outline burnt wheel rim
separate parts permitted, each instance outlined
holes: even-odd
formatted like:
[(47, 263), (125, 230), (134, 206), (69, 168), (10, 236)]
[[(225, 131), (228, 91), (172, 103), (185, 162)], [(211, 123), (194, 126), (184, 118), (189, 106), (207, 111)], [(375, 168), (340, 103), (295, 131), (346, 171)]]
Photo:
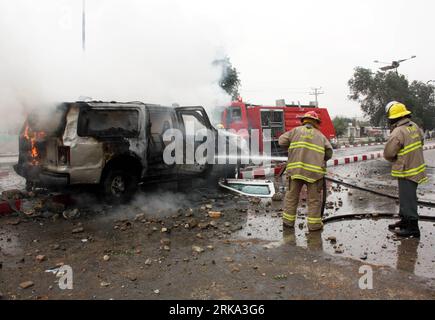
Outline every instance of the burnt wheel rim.
[(124, 193), (125, 191), (125, 179), (121, 176), (116, 176), (112, 181), (111, 186), (111, 190), (112, 194), (118, 196)]

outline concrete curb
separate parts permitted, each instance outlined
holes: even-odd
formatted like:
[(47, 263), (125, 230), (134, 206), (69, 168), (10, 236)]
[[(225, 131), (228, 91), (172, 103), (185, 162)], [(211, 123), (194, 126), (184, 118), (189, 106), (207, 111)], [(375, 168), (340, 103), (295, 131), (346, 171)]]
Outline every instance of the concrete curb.
[(349, 145), (345, 145), (338, 148), (336, 149), (343, 149), (359, 147), (372, 146), (383, 145), (386, 143), (384, 142), (380, 143), (369, 143), (361, 144)]
[[(341, 146), (336, 150), (340, 149), (343, 149), (359, 147), (374, 146), (380, 145), (384, 145), (387, 143), (385, 142), (379, 142), (377, 143), (367, 143), (361, 144), (349, 145), (345, 145)], [(426, 139), (425, 142), (431, 142), (435, 140), (435, 139)]]

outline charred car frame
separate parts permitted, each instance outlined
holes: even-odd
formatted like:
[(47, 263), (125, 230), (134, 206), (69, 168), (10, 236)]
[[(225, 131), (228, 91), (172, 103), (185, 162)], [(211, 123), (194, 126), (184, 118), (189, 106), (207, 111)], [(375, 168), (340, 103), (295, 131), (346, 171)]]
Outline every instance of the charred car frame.
[(218, 132), (212, 125), (203, 107), (167, 107), (136, 102), (125, 103), (93, 101), (85, 102), (63, 103), (47, 115), (31, 114), (27, 117), (19, 137), (19, 161), (14, 168), (17, 173), (26, 179), (28, 186), (53, 187), (64, 187), (74, 185), (98, 185), (103, 193), (111, 198), (126, 200), (135, 192), (140, 182), (170, 181), (184, 179), (194, 176), (206, 177), (217, 171), (224, 175), (233, 174), (236, 166), (205, 164), (180, 164), (168, 165), (163, 160), (163, 151), (168, 142), (163, 141), (163, 133), (170, 128), (178, 129), (186, 135), (184, 124), (187, 118), (198, 126), (210, 130), (217, 136)]

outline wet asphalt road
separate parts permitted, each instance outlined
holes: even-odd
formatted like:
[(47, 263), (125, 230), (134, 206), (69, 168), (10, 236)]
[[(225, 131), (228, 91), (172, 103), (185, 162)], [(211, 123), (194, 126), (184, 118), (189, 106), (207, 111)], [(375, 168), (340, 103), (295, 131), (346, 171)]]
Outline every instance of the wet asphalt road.
[[(145, 198), (130, 206), (115, 209), (102, 206), (88, 211), (81, 207), (82, 216), (74, 220), (30, 219), (17, 224), (10, 218), (0, 218), (0, 260), (1, 264), (0, 293), (10, 298), (172, 298), (310, 298), (321, 298), (314, 284), (287, 280), (288, 272), (276, 261), (290, 255), (293, 273), (316, 278), (317, 283), (342, 289), (334, 296), (341, 297), (386, 298), (406, 296), (406, 290), (396, 283), (388, 288), (388, 277), (409, 280), (409, 296), (415, 298), (419, 295), (435, 299), (435, 222), (420, 222), (421, 239), (396, 239), (385, 227), (394, 220), (381, 218), (331, 222), (325, 225), (323, 233), (308, 234), (304, 217), (306, 209), (302, 200), (295, 230), (283, 230), (280, 215), (284, 203), (265, 200), (258, 204), (218, 190), (207, 195), (189, 196), (178, 193), (161, 194), (149, 189)], [(179, 208), (188, 207), (197, 208), (211, 201), (216, 209), (225, 212), (225, 217), (217, 222), (224, 229), (188, 230), (171, 232), (172, 241), (170, 254), (162, 250), (158, 231)], [(335, 205), (325, 213), (329, 216), (344, 215), (351, 213), (396, 213), (398, 209), (397, 201), (330, 183), (328, 201)], [(389, 175), (389, 164), (381, 159), (330, 168), (330, 175), (350, 183), (392, 194), (397, 193), (396, 182)], [(94, 272), (82, 279), (82, 290), (73, 294), (53, 290), (53, 280), (46, 275), (35, 291), (16, 290), (17, 284), (29, 278), (35, 281), (45, 269), (64, 261), (75, 264), (84, 270)], [(219, 278), (214, 285), (201, 276), (191, 278), (192, 287), (188, 294), (176, 285), (177, 279), (169, 280), (163, 273), (166, 268), (175, 278), (176, 271), (190, 279), (195, 271), (199, 274), (213, 262), (219, 267), (226, 282), (230, 280), (247, 289), (236, 291), (219, 284)], [(379, 269), (379, 277), (387, 277), (378, 292), (372, 295), (362, 295), (352, 282), (353, 278), (345, 274), (362, 264), (370, 264)], [(431, 182), (418, 190), (420, 198), (435, 202), (434, 183), (435, 150), (425, 152)], [(0, 190), (24, 187), (24, 181), (13, 173), (10, 166), (0, 166)], [(131, 219), (139, 212), (146, 212), (146, 217), (158, 217), (157, 221), (152, 220), (145, 231), (132, 222), (121, 235), (114, 225), (122, 226), (122, 219)], [(144, 268), (143, 262), (148, 257), (153, 257), (152, 267), (145, 266), (147, 285), (141, 285), (141, 274), (134, 267)], [(332, 273), (342, 270), (339, 282), (325, 283), (326, 264)], [(245, 271), (247, 255), (265, 258), (247, 265), (250, 269), (267, 271), (253, 274)], [(191, 256), (191, 245), (199, 244), (206, 250), (204, 254)], [(100, 259), (105, 252), (114, 258), (109, 270)], [(313, 276), (305, 268), (312, 268), (312, 260), (324, 271)], [(286, 271), (287, 284), (277, 286), (275, 277)], [(82, 224), (86, 227), (83, 234), (71, 235), (69, 230)], [(33, 256), (41, 253), (48, 256), (47, 262), (35, 264)], [(283, 294), (289, 286), (305, 288), (305, 292)], [(420, 214), (435, 216), (435, 208), (420, 207)], [(120, 284), (115, 290), (111, 284), (106, 291), (100, 287), (103, 281)], [(151, 285), (160, 288), (162, 295), (153, 293)], [(60, 244), (61, 251), (49, 249), (55, 244)], [(129, 283), (125, 285), (125, 278), (139, 278)], [(264, 273), (274, 281), (264, 282)], [(204, 292), (200, 289), (203, 282), (208, 284)], [(171, 283), (171, 291), (161, 289)], [(143, 248), (144, 241), (149, 243), (150, 248)], [(267, 256), (278, 255), (273, 262)], [(155, 265), (159, 266), (153, 272), (149, 272)], [(203, 232), (204, 239), (196, 238)], [(92, 198), (81, 203), (91, 203)], [(199, 208), (199, 216), (205, 217)]]

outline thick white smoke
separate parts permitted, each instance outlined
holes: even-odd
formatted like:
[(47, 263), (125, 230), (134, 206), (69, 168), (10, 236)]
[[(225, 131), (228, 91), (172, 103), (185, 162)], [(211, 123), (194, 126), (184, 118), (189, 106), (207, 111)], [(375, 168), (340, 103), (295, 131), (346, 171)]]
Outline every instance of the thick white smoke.
[(208, 108), (229, 103), (230, 99), (217, 84), (222, 71), (212, 64), (213, 59), (222, 58), (222, 49), (217, 26), (199, 14), (189, 12), (183, 6), (183, 1), (151, 0), (86, 0), (86, 52), (82, 51), (81, 40), (82, 2), (75, 0), (0, 0), (0, 112), (0, 126), (19, 125), (27, 109), (46, 106), (62, 101), (75, 101), (81, 96), (88, 96), (95, 99), (124, 101), (139, 100), (145, 102), (171, 105), (174, 101), (182, 105), (203, 105)]

